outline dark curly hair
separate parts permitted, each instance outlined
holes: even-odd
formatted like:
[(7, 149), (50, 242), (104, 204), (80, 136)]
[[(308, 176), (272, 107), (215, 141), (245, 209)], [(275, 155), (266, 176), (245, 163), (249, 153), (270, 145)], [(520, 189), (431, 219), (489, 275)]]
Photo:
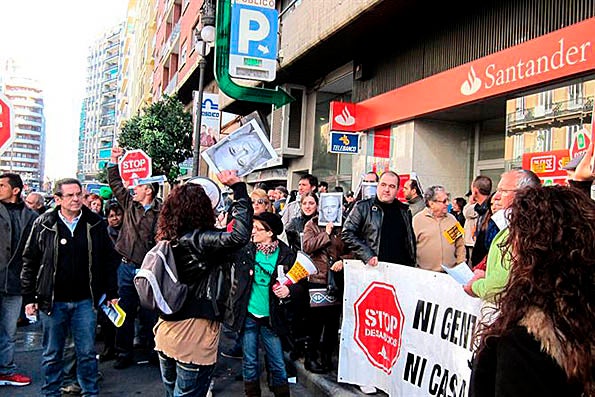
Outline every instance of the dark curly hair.
[(511, 208), (509, 234), (505, 249), (511, 258), (509, 281), (504, 290), (497, 295), (498, 318), (491, 324), (482, 324), (476, 336), (481, 351), (486, 345), (490, 337), (503, 335), (517, 325), (530, 311), (538, 310), (545, 314), (554, 328), (564, 356), (569, 358), (563, 368), (570, 381), (582, 384), (587, 395), (593, 392), (593, 354), (595, 350), (594, 278), (595, 272), (595, 203), (583, 193), (573, 188), (557, 186), (521, 190), (517, 195)]
[(174, 240), (195, 229), (213, 229), (216, 221), (215, 215), (211, 205), (211, 202), (201, 185), (188, 183), (174, 188), (167, 197), (163, 204), (158, 221), (158, 226), (156, 236), (156, 240)]

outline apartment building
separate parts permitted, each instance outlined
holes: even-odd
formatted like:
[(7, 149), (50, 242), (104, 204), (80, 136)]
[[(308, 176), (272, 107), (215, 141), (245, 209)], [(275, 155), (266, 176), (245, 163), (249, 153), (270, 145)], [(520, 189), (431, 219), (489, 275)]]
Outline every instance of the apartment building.
[(16, 129), (16, 138), (0, 158), (0, 173), (7, 172), (14, 172), (20, 174), (28, 189), (40, 190), (44, 180), (45, 140), (46, 141), (43, 91), (39, 82), (29, 77), (22, 71), (14, 60), (7, 60), (0, 68), (0, 91), (10, 100), (14, 114), (14, 125)]
[(86, 95), (82, 106), (79, 148), (79, 161), (77, 169), (77, 174), (80, 180), (95, 180), (100, 171), (109, 160), (112, 147), (116, 138), (116, 113), (119, 88), (118, 83), (120, 76), (122, 45), (121, 41), (124, 24), (121, 23), (104, 34), (94, 44), (89, 50), (88, 61)]

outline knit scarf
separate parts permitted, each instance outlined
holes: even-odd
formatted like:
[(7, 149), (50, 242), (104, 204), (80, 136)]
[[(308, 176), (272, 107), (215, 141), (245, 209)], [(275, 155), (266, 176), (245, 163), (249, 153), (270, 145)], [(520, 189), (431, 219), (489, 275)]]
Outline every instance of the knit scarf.
[(280, 241), (276, 240), (268, 244), (264, 243), (257, 243), (256, 245), (257, 251), (261, 252), (266, 255), (270, 255), (270, 254), (274, 253), (278, 246), (279, 242)]

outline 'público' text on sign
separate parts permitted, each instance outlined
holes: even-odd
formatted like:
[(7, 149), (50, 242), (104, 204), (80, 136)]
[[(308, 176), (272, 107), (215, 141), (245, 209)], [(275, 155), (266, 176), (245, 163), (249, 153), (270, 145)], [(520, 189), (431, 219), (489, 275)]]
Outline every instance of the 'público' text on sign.
[(330, 134), (331, 136), (329, 150), (330, 153), (351, 154), (357, 154), (359, 151), (359, 134), (355, 133), (348, 133), (337, 131), (331, 131)]
[(232, 5), (229, 66), (229, 74), (233, 77), (261, 81), (272, 81), (276, 78), (278, 17), (278, 12), (275, 8), (275, 0), (236, 0)]

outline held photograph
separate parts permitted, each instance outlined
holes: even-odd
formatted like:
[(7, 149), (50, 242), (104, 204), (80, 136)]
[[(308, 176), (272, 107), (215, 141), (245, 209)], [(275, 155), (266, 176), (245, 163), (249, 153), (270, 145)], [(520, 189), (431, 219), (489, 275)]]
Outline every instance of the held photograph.
[(376, 195), (377, 187), (377, 183), (366, 182), (362, 182), (361, 187), (362, 195), (362, 199), (366, 199), (375, 197)]
[(334, 192), (332, 193), (320, 193), (320, 205), (319, 220), (318, 224), (321, 226), (325, 226), (329, 223), (333, 223), (334, 226), (342, 226), (342, 192)]
[(250, 122), (242, 126), (214, 145), (205, 150), (201, 154), (212, 172), (219, 172), (223, 170), (237, 170), (240, 177), (245, 176), (261, 165), (273, 159), (277, 158), (277, 154), (271, 145), (262, 129), (255, 120), (251, 120)]

